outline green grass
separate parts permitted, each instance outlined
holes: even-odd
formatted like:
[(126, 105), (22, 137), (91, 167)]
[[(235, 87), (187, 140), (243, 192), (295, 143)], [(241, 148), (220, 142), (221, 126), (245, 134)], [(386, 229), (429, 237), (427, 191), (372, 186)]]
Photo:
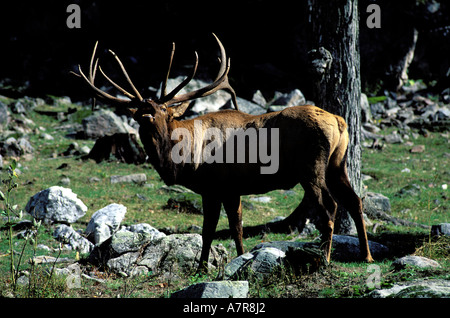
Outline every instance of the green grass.
[[(93, 213), (111, 203), (119, 203), (127, 206), (127, 212), (122, 224), (147, 223), (159, 229), (185, 232), (193, 225), (202, 226), (203, 215), (182, 213), (165, 207), (169, 198), (175, 197), (177, 193), (167, 191), (155, 170), (149, 164), (131, 165), (114, 162), (103, 162), (98, 164), (90, 160), (84, 161), (77, 157), (59, 157), (73, 142), (92, 147), (95, 141), (70, 139), (63, 130), (57, 128), (63, 124), (80, 123), (82, 118), (90, 114), (90, 109), (78, 107), (78, 112), (70, 116), (68, 121), (60, 122), (54, 117), (34, 112), (30, 114), (35, 125), (33, 131), (42, 133), (41, 127), (55, 138), (48, 142), (33, 132), (29, 137), (35, 151), (32, 157), (19, 158), (19, 171), (18, 186), (12, 194), (12, 201), (23, 210), (31, 196), (51, 186), (58, 185), (63, 177), (71, 178), (69, 187), (88, 207), (87, 214), (72, 226), (77, 230), (84, 230)], [(450, 183), (449, 173), (450, 169), (448, 156), (449, 148), (448, 134), (432, 133), (427, 137), (409, 138), (416, 145), (425, 145), (424, 153), (410, 153), (411, 145), (387, 145), (381, 150), (362, 149), (362, 172), (373, 178), (365, 183), (367, 191), (382, 193), (390, 199), (393, 216), (419, 223), (431, 225), (449, 221), (449, 209), (448, 190), (443, 190), (442, 185)], [(333, 262), (331, 266), (316, 273), (295, 277), (288, 273), (283, 273), (282, 279), (276, 275), (264, 283), (252, 281), (250, 297), (361, 297), (367, 290), (365, 282), (368, 275), (366, 264)], [(185, 281), (168, 281), (151, 275), (143, 277), (122, 278), (110, 273), (99, 272), (97, 268), (91, 267), (90, 271), (97, 273), (99, 277), (105, 280), (103, 284), (84, 279), (81, 289), (64, 290), (64, 297), (165, 297), (200, 278), (187, 277)], [(269, 221), (278, 216), (288, 216), (299, 204), (304, 192), (299, 185), (292, 190), (288, 192), (277, 190), (267, 193), (272, 199), (270, 203), (260, 203), (250, 200), (251, 196), (242, 196), (244, 226), (258, 225)], [(61, 293), (54, 292), (65, 288), (58, 277), (49, 277), (43, 269), (37, 273), (33, 289), (19, 287), (16, 294), (22, 297), (61, 297)], [(73, 251), (59, 251), (59, 244), (53, 238), (54, 225), (43, 225), (39, 231), (38, 244), (44, 244), (52, 248), (53, 252), (37, 249), (37, 255), (47, 255), (74, 258), (79, 256)], [(445, 270), (431, 273), (436, 276), (448, 277), (449, 255), (448, 243), (434, 246), (426, 240), (419, 252), (433, 256), (444, 265)], [(0, 231), (0, 290), (7, 291), (9, 287), (7, 231)], [(391, 259), (376, 263), (381, 267), (383, 284), (389, 285), (392, 281), (409, 277), (421, 277), (425, 273), (417, 271), (393, 275), (390, 268)], [(260, 242), (297, 239), (295, 233), (290, 235), (272, 234), (245, 239), (244, 246), (247, 252)], [(130, 184), (110, 184), (110, 177), (114, 175), (125, 175), (134, 173), (145, 173), (147, 177), (146, 185)], [(429, 230), (385, 225), (383, 232), (428, 234)], [(411, 184), (419, 185), (421, 190), (418, 196), (398, 196), (399, 190)], [(20, 270), (30, 270), (28, 260), (33, 257), (32, 248), (26, 248)], [(233, 258), (237, 255), (232, 240), (216, 240), (213, 244), (222, 243), (228, 250)], [(14, 251), (22, 251), (24, 240), (14, 237)], [(228, 220), (222, 214), (217, 230), (228, 229)], [(40, 108), (51, 112), (53, 105), (45, 105)], [(202, 279), (214, 279), (217, 273), (212, 273)], [(0, 178), (4, 180), (6, 172), (4, 168), (0, 173)], [(4, 158), (4, 167), (10, 163), (8, 158)], [(90, 177), (96, 177), (99, 181), (89, 182)], [(405, 168), (411, 169), (409, 173), (401, 172)], [(201, 199), (196, 193), (191, 196)], [(25, 212), (24, 218), (31, 219)], [(58, 109), (65, 106), (57, 104)]]
[[(381, 193), (390, 199), (393, 216), (428, 225), (436, 224), (449, 221), (449, 202), (448, 189), (443, 189), (443, 185), (450, 183), (450, 161), (447, 154), (450, 148), (449, 138), (448, 134), (432, 133), (427, 137), (419, 136), (417, 140), (410, 138), (415, 145), (425, 145), (425, 151), (421, 153), (410, 153), (412, 145), (398, 144), (386, 144), (382, 150), (372, 150), (364, 149), (362, 157), (362, 173), (369, 175), (373, 178), (365, 183), (368, 191)], [(420, 193), (415, 196), (398, 194), (401, 189), (414, 184), (420, 186)], [(406, 167), (411, 172), (402, 172)]]

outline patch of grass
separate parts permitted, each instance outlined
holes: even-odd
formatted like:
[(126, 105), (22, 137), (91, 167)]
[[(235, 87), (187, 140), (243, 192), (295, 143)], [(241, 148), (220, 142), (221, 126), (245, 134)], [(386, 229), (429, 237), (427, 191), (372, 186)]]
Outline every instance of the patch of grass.
[[(443, 185), (450, 183), (450, 164), (446, 154), (449, 148), (448, 136), (440, 133), (430, 133), (428, 137), (420, 136), (415, 140), (409, 132), (408, 135), (415, 145), (425, 145), (425, 151), (421, 153), (410, 153), (412, 145), (402, 144), (386, 144), (382, 150), (363, 149), (362, 158), (362, 172), (373, 177), (364, 183), (369, 191), (381, 193), (390, 199), (392, 216), (423, 224), (430, 225), (447, 222), (450, 205), (448, 191)], [(400, 194), (401, 189), (412, 185), (418, 185), (420, 189), (416, 194)], [(385, 132), (390, 133), (392, 129)]]

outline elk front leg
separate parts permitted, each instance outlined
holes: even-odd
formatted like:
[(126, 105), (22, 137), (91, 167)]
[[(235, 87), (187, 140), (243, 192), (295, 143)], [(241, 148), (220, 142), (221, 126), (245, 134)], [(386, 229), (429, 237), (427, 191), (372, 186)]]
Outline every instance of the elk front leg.
[(224, 205), (228, 218), (230, 231), (235, 242), (238, 257), (244, 253), (243, 243), (242, 241), (243, 237), (242, 216), (242, 209), (240, 196), (233, 196), (223, 200)]
[(202, 196), (203, 212), (204, 218), (203, 222), (202, 237), (203, 242), (199, 265), (197, 272), (200, 273), (206, 273), (208, 270), (208, 260), (211, 246), (217, 225), (220, 213), (221, 205), (221, 201), (216, 198), (208, 196)]

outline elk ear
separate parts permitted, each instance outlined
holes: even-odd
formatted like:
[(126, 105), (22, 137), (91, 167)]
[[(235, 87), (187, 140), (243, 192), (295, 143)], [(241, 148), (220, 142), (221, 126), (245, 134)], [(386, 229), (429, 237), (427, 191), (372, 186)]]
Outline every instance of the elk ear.
[(191, 101), (185, 101), (179, 105), (171, 107), (170, 106), (167, 110), (169, 114), (170, 115), (175, 118), (183, 115), (189, 106)]

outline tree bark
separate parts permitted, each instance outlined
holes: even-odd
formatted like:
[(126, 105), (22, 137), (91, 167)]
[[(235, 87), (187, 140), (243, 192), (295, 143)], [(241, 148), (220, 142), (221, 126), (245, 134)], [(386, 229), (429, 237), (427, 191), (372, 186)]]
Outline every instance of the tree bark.
[[(309, 53), (311, 70), (315, 82), (313, 99), (317, 105), (332, 113), (342, 116), (348, 124), (349, 138), (347, 161), (348, 174), (352, 185), (356, 193), (361, 196), (362, 192), (361, 171), (361, 107), (360, 103), (361, 93), (360, 66), (359, 37), (359, 21), (358, 0), (338, 0), (334, 1), (310, 0), (310, 19), (312, 23), (312, 29), (310, 42), (312, 49)], [(339, 209), (335, 226), (335, 233), (350, 233), (351, 220), (347, 212)]]

